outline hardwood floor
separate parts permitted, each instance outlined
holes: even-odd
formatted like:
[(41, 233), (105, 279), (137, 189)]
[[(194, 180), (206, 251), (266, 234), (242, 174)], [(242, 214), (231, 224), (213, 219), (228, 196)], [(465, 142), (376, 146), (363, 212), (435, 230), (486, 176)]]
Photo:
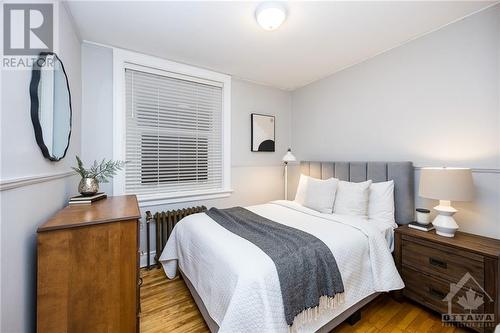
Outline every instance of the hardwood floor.
[(183, 280), (177, 278), (173, 280), (168, 280), (165, 275), (163, 269), (154, 269), (150, 271), (141, 270), (141, 275), (143, 282), (141, 289), (141, 305), (140, 328), (140, 333), (158, 333), (162, 332), (177, 333), (187, 332), (206, 333), (210, 333), (190, 293)]
[[(175, 333), (193, 332), (198, 333), (210, 333), (183, 280), (178, 278), (168, 281), (162, 269), (154, 269), (150, 271), (141, 270), (141, 275), (143, 282), (141, 289), (141, 320), (140, 325), (141, 333), (158, 333), (162, 332)], [(425, 309), (416, 304), (406, 301), (398, 303), (389, 296), (383, 295), (372, 302), (362, 310), (362, 319), (352, 327), (345, 322), (330, 333), (350, 333), (403, 332), (407, 333), (424, 332), (432, 333), (437, 332), (456, 333), (467, 332), (459, 328), (442, 326), (440, 316)]]

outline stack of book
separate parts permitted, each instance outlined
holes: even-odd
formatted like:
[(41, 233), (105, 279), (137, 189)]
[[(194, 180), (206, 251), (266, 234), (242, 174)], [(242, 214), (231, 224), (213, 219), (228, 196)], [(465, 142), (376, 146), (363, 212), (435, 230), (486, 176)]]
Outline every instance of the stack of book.
[(427, 231), (426, 232), (434, 229), (434, 227), (432, 224), (432, 223), (427, 224), (423, 224), (416, 222), (412, 222), (408, 224), (408, 227), (419, 230), (423, 231)]
[(72, 197), (70, 198), (69, 203), (70, 205), (83, 204), (90, 204), (96, 201), (98, 201), (107, 197), (107, 195), (103, 192), (99, 192), (94, 195), (90, 196), (85, 196), (81, 195)]

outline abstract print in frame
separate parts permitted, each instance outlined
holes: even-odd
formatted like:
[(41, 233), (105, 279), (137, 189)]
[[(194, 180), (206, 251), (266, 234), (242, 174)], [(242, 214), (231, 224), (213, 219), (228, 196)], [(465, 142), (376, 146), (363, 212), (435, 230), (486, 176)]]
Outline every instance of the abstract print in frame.
[(251, 115), (251, 152), (275, 152), (275, 117), (273, 116), (253, 113)]

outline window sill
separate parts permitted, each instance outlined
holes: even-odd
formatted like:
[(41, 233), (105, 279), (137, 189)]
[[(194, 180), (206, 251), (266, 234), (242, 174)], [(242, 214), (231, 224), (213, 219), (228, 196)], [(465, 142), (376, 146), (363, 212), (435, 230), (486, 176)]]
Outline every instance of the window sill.
[(232, 194), (233, 190), (231, 188), (226, 190), (218, 190), (190, 192), (167, 194), (137, 195), (138, 202), (140, 207), (147, 207), (152, 206), (172, 204), (184, 202), (188, 202), (204, 200), (217, 199), (221, 198), (228, 197)]

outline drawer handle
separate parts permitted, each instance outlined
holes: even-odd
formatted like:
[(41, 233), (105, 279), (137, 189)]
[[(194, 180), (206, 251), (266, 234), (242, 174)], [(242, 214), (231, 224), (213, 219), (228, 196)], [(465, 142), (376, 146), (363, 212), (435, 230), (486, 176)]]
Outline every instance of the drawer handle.
[(446, 269), (447, 267), (447, 263), (431, 257), (429, 258), (429, 262), (431, 265)]
[(437, 299), (442, 300), (446, 297), (446, 294), (431, 287), (430, 286), (429, 291), (430, 295)]

